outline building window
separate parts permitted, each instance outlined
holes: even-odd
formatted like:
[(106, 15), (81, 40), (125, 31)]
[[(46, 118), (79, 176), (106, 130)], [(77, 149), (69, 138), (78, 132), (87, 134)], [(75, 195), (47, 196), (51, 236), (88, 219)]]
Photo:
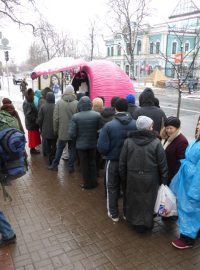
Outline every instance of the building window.
[(141, 51), (141, 40), (138, 40), (137, 45), (137, 54), (139, 55)]
[(121, 46), (122, 45), (118, 44), (117, 49), (117, 55), (120, 56), (121, 56)]
[(188, 52), (189, 50), (189, 43), (187, 43), (189, 42), (185, 43), (185, 52)]
[(115, 48), (111, 47), (111, 56), (115, 55), (114, 54), (114, 49)]
[(172, 45), (172, 54), (176, 54), (177, 52), (177, 42), (173, 42)]
[(129, 76), (129, 65), (126, 65), (125, 67), (125, 71), (128, 76)]
[(110, 56), (110, 47), (108, 47), (107, 50), (107, 56)]
[(160, 42), (158, 42), (160, 41), (156, 42), (156, 54), (159, 54), (160, 52)]
[(150, 45), (150, 54), (153, 54), (153, 42), (151, 42)]
[(128, 42), (126, 45), (126, 49), (127, 55), (130, 55), (130, 44)]

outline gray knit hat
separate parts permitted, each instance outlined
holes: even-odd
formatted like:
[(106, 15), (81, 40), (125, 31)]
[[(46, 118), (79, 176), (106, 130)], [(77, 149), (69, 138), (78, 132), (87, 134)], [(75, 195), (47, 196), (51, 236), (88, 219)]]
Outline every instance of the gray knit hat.
[(68, 85), (67, 85), (64, 91), (65, 96), (67, 94), (74, 94), (74, 87), (70, 84)]
[(153, 120), (150, 118), (146, 116), (139, 116), (136, 122), (136, 126), (138, 130), (149, 130), (153, 123)]

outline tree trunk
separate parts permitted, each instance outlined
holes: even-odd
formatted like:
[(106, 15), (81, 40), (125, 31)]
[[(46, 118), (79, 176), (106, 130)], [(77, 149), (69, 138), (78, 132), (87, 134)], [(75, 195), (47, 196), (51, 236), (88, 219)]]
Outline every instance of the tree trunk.
[(177, 113), (177, 118), (179, 118), (180, 114), (181, 101), (181, 97), (182, 91), (181, 93), (181, 88), (179, 88), (178, 91), (178, 100)]

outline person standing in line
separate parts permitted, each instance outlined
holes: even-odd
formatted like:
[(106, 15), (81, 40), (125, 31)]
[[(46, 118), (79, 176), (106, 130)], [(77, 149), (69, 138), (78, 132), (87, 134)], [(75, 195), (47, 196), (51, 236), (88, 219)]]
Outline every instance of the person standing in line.
[[(42, 105), (46, 103), (46, 99), (47, 93), (52, 92), (54, 92), (48, 87), (44, 88), (41, 92), (41, 95), (38, 100), (38, 105), (37, 107), (39, 113), (41, 106), (42, 108)], [(47, 141), (44, 139), (42, 139), (42, 152), (43, 156), (46, 156), (47, 154)]]
[(55, 156), (56, 148), (57, 137), (56, 136), (53, 129), (53, 116), (55, 105), (55, 96), (53, 92), (49, 92), (46, 97), (46, 101), (42, 106), (38, 114), (38, 124), (39, 124), (42, 136), (42, 140), (46, 140), (47, 144), (47, 151), (48, 159), (48, 163), (50, 166)]
[(156, 134), (153, 130), (153, 121), (151, 118), (144, 116), (139, 116), (136, 122), (137, 131), (130, 132), (128, 137), (125, 142), (121, 152), (119, 164), (119, 170), (122, 181), (122, 184), (124, 196), (123, 206), (125, 219), (139, 232), (144, 232), (153, 229), (153, 222), (154, 206), (156, 201), (158, 189), (160, 184), (165, 182), (168, 178), (167, 162), (164, 150)]
[(119, 158), (120, 154), (124, 141), (127, 137), (129, 131), (136, 130), (136, 122), (127, 111), (128, 109), (128, 103), (126, 99), (120, 98), (116, 101), (115, 108), (116, 112), (112, 121), (109, 122), (104, 125), (100, 132), (98, 141), (97, 148), (100, 153), (105, 156), (106, 160), (106, 178), (107, 200), (107, 205), (108, 217), (112, 219), (115, 223), (119, 221), (119, 215), (118, 202), (120, 191), (121, 179), (119, 173)]
[(25, 133), (20, 117), (17, 111), (16, 111), (14, 106), (13, 105), (12, 101), (8, 98), (3, 98), (2, 103), (3, 104), (1, 108), (1, 110), (4, 110), (8, 112), (14, 117), (16, 118), (18, 122), (19, 128), (23, 133)]
[(171, 116), (166, 119), (164, 123), (164, 127), (161, 131), (160, 136), (162, 140), (161, 141), (162, 144), (166, 154), (168, 167), (169, 174), (168, 175), (168, 180), (165, 184), (169, 185), (172, 179), (178, 171), (181, 164), (181, 159), (185, 159), (185, 151), (188, 145), (188, 142), (186, 138), (181, 132), (180, 128), (181, 122), (177, 117)]
[(133, 114), (136, 110), (138, 108), (135, 104), (135, 95), (134, 95), (130, 93), (130, 95), (129, 93), (126, 97), (127, 102), (128, 100), (128, 111), (131, 115), (133, 118)]
[(76, 141), (76, 149), (78, 150), (78, 154), (80, 161), (81, 170), (82, 176), (84, 183), (80, 185), (82, 189), (92, 189), (97, 187), (98, 183), (97, 183), (96, 160), (96, 149), (98, 132), (101, 127), (101, 114), (92, 110), (92, 104), (88, 96), (84, 96), (79, 100), (77, 108), (79, 112), (73, 115), (70, 125), (69, 129), (69, 133), (70, 137)]
[(24, 78), (20, 84), (20, 90), (22, 93), (22, 98), (24, 101), (25, 94), (27, 90), (28, 83), (26, 82), (26, 78)]
[(155, 105), (155, 97), (152, 89), (150, 88), (145, 88), (139, 97), (139, 104), (140, 108), (137, 109), (133, 114), (133, 118), (136, 119), (141, 115), (149, 117), (153, 120), (154, 124), (153, 129), (158, 132), (159, 135), (163, 126), (166, 116), (163, 110)]
[(26, 128), (28, 131), (28, 145), (30, 149), (30, 154), (38, 154), (41, 152), (35, 148), (41, 144), (40, 132), (39, 131), (39, 126), (37, 122), (38, 112), (36, 106), (35, 108), (34, 99), (34, 93), (33, 89), (30, 88), (26, 91), (25, 96), (25, 100), (23, 103), (23, 110), (25, 118), (25, 124)]
[(187, 148), (185, 154), (185, 159), (181, 160), (181, 165), (178, 172), (171, 181), (170, 188), (176, 196), (177, 200), (177, 205), (178, 219), (177, 223), (179, 228), (180, 234), (179, 238), (171, 242), (175, 248), (180, 249), (185, 249), (192, 248), (194, 245), (200, 229), (200, 169), (199, 171), (200, 165), (200, 119), (198, 119), (196, 130), (195, 140), (190, 143)]
[(54, 132), (57, 136), (58, 138), (55, 157), (52, 162), (50, 166), (48, 166), (48, 170), (58, 171), (58, 166), (64, 149), (66, 145), (67, 142), (68, 144), (69, 157), (68, 164), (68, 172), (73, 174), (74, 170), (74, 165), (76, 158), (76, 153), (75, 142), (69, 135), (68, 128), (69, 130), (69, 124), (71, 120), (73, 115), (77, 112), (77, 104), (78, 104), (74, 90), (73, 86), (71, 85), (67, 85), (61, 99), (56, 103), (53, 116), (53, 124)]

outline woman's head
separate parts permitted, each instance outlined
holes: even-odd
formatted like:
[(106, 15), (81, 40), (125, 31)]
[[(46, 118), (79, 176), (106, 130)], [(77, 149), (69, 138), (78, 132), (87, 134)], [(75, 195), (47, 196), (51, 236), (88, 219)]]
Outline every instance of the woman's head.
[(136, 126), (138, 130), (153, 130), (153, 120), (150, 118), (146, 116), (139, 116), (137, 120), (136, 121)]
[(32, 88), (30, 88), (26, 91), (25, 96), (27, 101), (32, 102), (34, 101), (34, 92)]
[(3, 97), (2, 102), (3, 105), (8, 104), (12, 104), (12, 101), (8, 98), (4, 98)]
[(181, 122), (177, 117), (171, 116), (166, 119), (164, 124), (166, 133), (167, 133), (167, 136), (171, 136), (173, 134), (180, 128)]
[(54, 74), (51, 76), (50, 83), (51, 86), (56, 85), (60, 85), (60, 81), (59, 77), (55, 74)]
[(93, 110), (98, 112), (102, 112), (103, 108), (103, 100), (101, 98), (97, 97), (98, 98), (94, 98), (92, 102), (92, 108)]
[(195, 137), (197, 140), (200, 140), (200, 116), (199, 118), (196, 126)]

